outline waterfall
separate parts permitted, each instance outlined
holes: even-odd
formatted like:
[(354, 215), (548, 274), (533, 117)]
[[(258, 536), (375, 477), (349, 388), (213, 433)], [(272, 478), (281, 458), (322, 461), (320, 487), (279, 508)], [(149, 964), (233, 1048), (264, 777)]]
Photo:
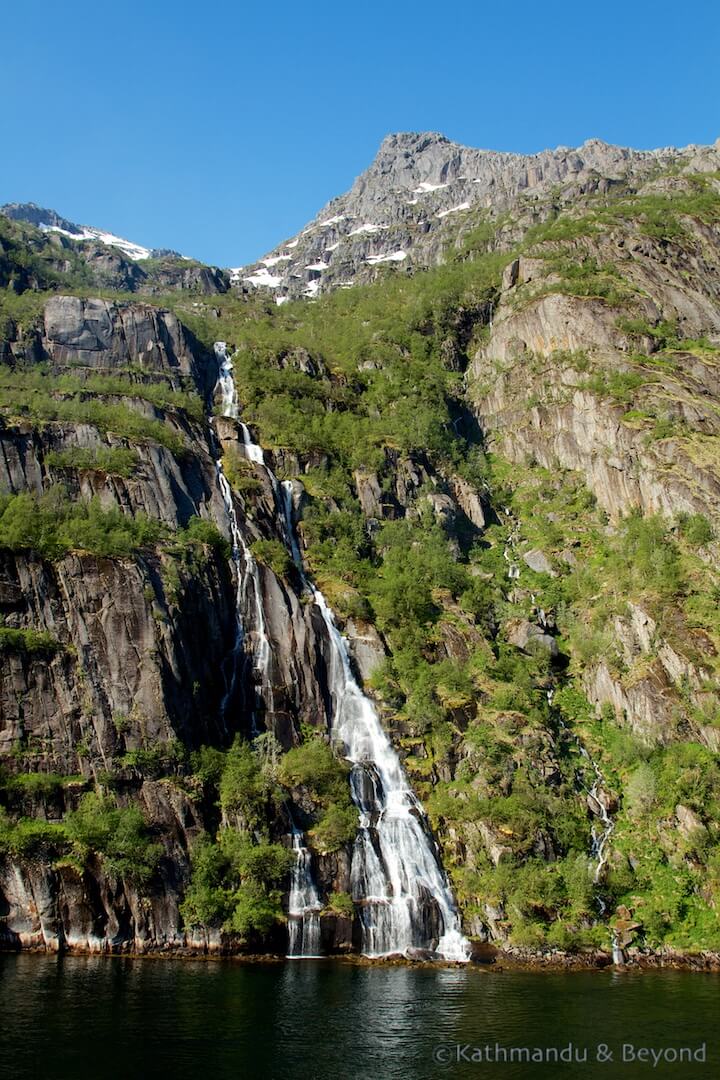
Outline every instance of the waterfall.
[[(247, 425), (239, 424), (246, 456), (266, 470), (283, 524), (283, 530), (304, 587), (311, 595), (326, 626), (330, 650), (328, 680), (332, 701), (331, 733), (351, 765), (351, 794), (360, 818), (352, 856), (351, 883), (353, 899), (358, 907), (363, 930), (363, 953), (375, 957), (427, 949), (446, 959), (465, 962), (469, 959), (469, 944), (461, 933), (459, 916), (422, 808), (409, 786), (396, 753), (369, 698), (362, 692), (352, 673), (347, 643), (337, 628), (325, 597), (306, 578), (294, 528), (291, 482), (280, 484), (265, 462), (262, 448), (253, 442)], [(302, 844), (302, 834), (292, 832), (296, 859), (291, 896), (291, 955), (305, 954), (312, 946), (305, 938), (306, 929), (312, 939), (312, 923), (319, 905), (311, 876), (309, 854)], [(223, 348), (217, 355), (222, 367), (219, 382), (221, 400), (229, 416), (237, 417), (237, 397), (232, 378), (232, 364)], [(302, 917), (302, 942), (298, 947), (297, 932)], [(243, 553), (247, 550), (240, 536)]]
[[(216, 461), (217, 477), (229, 523), (231, 538), (231, 550), (236, 572), (236, 609), (237, 623), (236, 638), (230, 658), (226, 663), (231, 671), (225, 673), (226, 691), (221, 704), (221, 718), (224, 722), (227, 708), (236, 688), (241, 655), (244, 651), (245, 636), (242, 618), (249, 591), (254, 610), (254, 646), (252, 653), (256, 678), (267, 694), (269, 709), (273, 706), (272, 684), (270, 673), (271, 652), (264, 614), (258, 566), (239, 528), (231, 488), (223, 469), (222, 461), (219, 457)], [(224, 342), (216, 342), (214, 347), (219, 366), (219, 374), (215, 392), (219, 396), (220, 416), (237, 420), (238, 410), (237, 394), (232, 373), (233, 367)], [(253, 733), (258, 734), (253, 713)]]
[[(608, 860), (607, 845), (616, 826), (599, 794), (605, 786), (605, 779), (598, 764), (586, 748), (579, 737), (570, 729), (563, 719), (559, 717), (559, 724), (575, 743), (581, 756), (587, 761), (593, 771), (595, 778), (590, 789), (583, 785), (585, 791), (592, 804), (589, 809), (596, 808), (602, 826), (599, 830), (594, 823), (591, 829), (591, 845), (590, 856), (596, 863), (593, 879), (594, 884), (600, 884), (603, 870)], [(605, 905), (601, 898), (598, 898), (601, 916), (605, 913)], [(552, 692), (548, 690), (548, 701), (552, 707)]]
[(515, 549), (519, 533), (519, 523), (512, 513), (510, 507), (504, 507), (503, 512), (508, 521), (512, 526), (507, 538), (506, 544), (503, 550), (503, 557), (508, 565), (507, 575), (510, 581), (517, 580), (520, 576), (520, 568), (514, 560)]
[(363, 953), (377, 957), (415, 949), (434, 949), (443, 958), (465, 962), (469, 956), (469, 944), (461, 934), (458, 914), (421, 806), (409, 787), (398, 758), (369, 698), (362, 692), (353, 676), (346, 642), (338, 630), (324, 596), (306, 578), (293, 523), (292, 483), (286, 480), (280, 488), (285, 531), (304, 587), (310, 591), (326, 625), (331, 652), (327, 675), (333, 703), (332, 736), (342, 744), (344, 754), (351, 764), (351, 795), (359, 813), (359, 827), (352, 856), (351, 873), (352, 896), (359, 909), (363, 932)]
[(289, 936), (288, 957), (297, 959), (306, 958), (315, 958), (321, 956), (320, 926), (320, 912), (322, 907), (312, 873), (312, 861), (310, 851), (303, 845), (303, 834), (293, 826), (292, 845), (296, 858), (292, 873), (288, 912), (288, 924)]
[(219, 393), (220, 399), (220, 415), (227, 418), (236, 419), (238, 415), (238, 405), (237, 394), (232, 373), (233, 365), (227, 354), (227, 347), (225, 342), (215, 342), (214, 347), (214, 352), (219, 365), (219, 373), (214, 393)]
[[(235, 690), (241, 655), (244, 649), (244, 633), (242, 617), (249, 587), (252, 595), (256, 641), (253, 651), (256, 674), (267, 695), (269, 709), (273, 707), (273, 694), (270, 676), (271, 650), (267, 634), (258, 567), (239, 527), (231, 488), (223, 469), (222, 462), (220, 458), (216, 462), (217, 476), (229, 523), (232, 543), (232, 556), (236, 572), (236, 604), (237, 626), (236, 639), (229, 662), (231, 666), (230, 677), (226, 677), (226, 692), (221, 705), (221, 716), (224, 722), (227, 706)], [(292, 847), (295, 854), (295, 863), (292, 871), (288, 913), (289, 957), (304, 958), (320, 955), (320, 912), (322, 907), (312, 874), (311, 854), (303, 843), (303, 834), (292, 823)], [(233, 367), (224, 342), (216, 342), (214, 349), (220, 368), (215, 392), (219, 399), (220, 415), (237, 421), (239, 412), (237, 394), (232, 373)], [(247, 425), (238, 422), (246, 458), (265, 467), (262, 449), (253, 443)], [(278, 485), (274, 475), (267, 469), (277, 502)], [(259, 734), (253, 713), (252, 735)]]
[(382, 956), (417, 949), (435, 950), (442, 958), (466, 962), (469, 958), (469, 944), (460, 931), (459, 916), (423, 812), (407, 782), (396, 753), (382, 727), (372, 702), (362, 693), (351, 671), (347, 646), (334, 623), (333, 615), (321, 593), (313, 588), (314, 599), (326, 624), (332, 652), (328, 675), (333, 701), (332, 735), (342, 743), (346, 757), (351, 763), (351, 794), (359, 813), (359, 828), (352, 855), (351, 882), (353, 899), (359, 908), (363, 931), (363, 952), (370, 956)]
[[(591, 829), (591, 846), (590, 853), (591, 859), (596, 860), (596, 866), (593, 875), (593, 884), (599, 884), (606, 864), (608, 860), (607, 845), (614, 830), (615, 824), (599, 794), (605, 786), (605, 779), (598, 764), (586, 748), (577, 734), (571, 730), (563, 719), (558, 717), (559, 725), (574, 742), (581, 756), (588, 762), (594, 773), (595, 779), (590, 789), (583, 785), (585, 791), (592, 804), (590, 809), (597, 808), (597, 814), (602, 824), (601, 830), (594, 823)], [(606, 906), (602, 898), (597, 897), (600, 916), (605, 914)], [(552, 708), (554, 697), (554, 690), (547, 690), (547, 701)]]
[(591, 854), (597, 861), (593, 879), (595, 884), (599, 884), (603, 870), (608, 860), (606, 849), (609, 840), (615, 827), (607, 809), (599, 796), (604, 783), (604, 779), (596, 763), (583, 746), (581, 751), (589, 762), (595, 773), (595, 781), (588, 794), (599, 811), (598, 815), (603, 826), (599, 830), (594, 824), (591, 831), (592, 839), (592, 847)]

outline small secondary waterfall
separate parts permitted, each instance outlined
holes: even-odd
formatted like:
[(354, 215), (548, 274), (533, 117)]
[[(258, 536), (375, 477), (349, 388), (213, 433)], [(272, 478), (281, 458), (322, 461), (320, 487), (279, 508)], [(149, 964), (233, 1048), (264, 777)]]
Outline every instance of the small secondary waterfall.
[(298, 959), (320, 957), (321, 953), (320, 926), (320, 913), (322, 906), (312, 873), (312, 861), (310, 851), (303, 845), (303, 834), (293, 826), (292, 845), (296, 858), (292, 873), (288, 912), (288, 924), (289, 936), (288, 957)]
[(518, 579), (520, 575), (520, 568), (515, 561), (513, 557), (515, 552), (515, 548), (519, 532), (519, 523), (514, 517), (509, 507), (504, 507), (503, 512), (505, 516), (512, 525), (511, 531), (508, 535), (507, 541), (503, 551), (503, 557), (508, 565), (507, 577), (512, 581)]
[(594, 824), (591, 831), (592, 839), (591, 857), (598, 860), (593, 879), (595, 884), (599, 883), (605, 866), (608, 860), (607, 846), (615, 826), (604, 803), (600, 797), (600, 793), (604, 785), (604, 778), (597, 764), (585, 748), (581, 745), (580, 752), (587, 759), (595, 774), (595, 780), (588, 794), (598, 812), (602, 828), (597, 828)]
[[(579, 738), (560, 717), (559, 725), (574, 742), (580, 754), (589, 764), (595, 776), (594, 782), (589, 789), (583, 785), (588, 797), (592, 802), (590, 809), (596, 811), (603, 828), (598, 828), (594, 823), (591, 829), (591, 858), (597, 862), (593, 875), (593, 884), (599, 884), (608, 858), (607, 846), (616, 825), (601, 797), (601, 792), (605, 786), (605, 779), (597, 763)], [(602, 898), (597, 898), (601, 916), (605, 914), (606, 906)], [(554, 691), (548, 690), (547, 695), (549, 706), (553, 704)]]

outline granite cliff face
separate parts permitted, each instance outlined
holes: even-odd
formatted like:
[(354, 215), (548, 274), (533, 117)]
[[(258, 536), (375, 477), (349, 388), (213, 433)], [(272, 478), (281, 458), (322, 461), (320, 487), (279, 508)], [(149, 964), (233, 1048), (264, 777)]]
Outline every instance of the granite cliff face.
[[(287, 750), (303, 724), (324, 727), (327, 715), (327, 644), (322, 623), (301, 603), (297, 587), (260, 565), (258, 583), (271, 655), (261, 681), (250, 663), (229, 699), (226, 665), (233, 652), (239, 618), (252, 651), (259, 630), (254, 596), (238, 611), (232, 565), (217, 548), (183, 565), (176, 552), (158, 549), (125, 559), (105, 558), (78, 551), (50, 562), (33, 552), (3, 552), (0, 587), (3, 626), (50, 634), (55, 655), (7, 652), (3, 659), (0, 756), (42, 774), (74, 777), (45, 802), (20, 795), (13, 808), (53, 821), (76, 808), (83, 795), (111, 773), (121, 804), (139, 806), (151, 829), (162, 838), (162, 855), (150, 901), (131, 881), (119, 880), (92, 861), (80, 872), (74, 867), (51, 868), (37, 851), (29, 861), (6, 860), (0, 882), (4, 944), (63, 949), (220, 948), (220, 933), (198, 937), (182, 927), (177, 905), (189, 877), (189, 849), (193, 839), (216, 822), (217, 808), (203, 806), (202, 795), (165, 776), (175, 747), (228, 746), (236, 734), (249, 735), (250, 715), (262, 715), (265, 728)], [(116, 507), (128, 515), (146, 514), (176, 532), (196, 516), (215, 523), (220, 534), (229, 536), (227, 514), (217, 482), (216, 456), (239, 451), (243, 440), (235, 421), (218, 422), (216, 433), (183, 412), (160, 409), (139, 396), (129, 401), (143, 418), (158, 422), (180, 439), (178, 449), (147, 442), (130, 478), (93, 467), (77, 469), (47, 464), (65, 453), (124, 449), (136, 443), (89, 423), (35, 424), (6, 419), (2, 432), (2, 490), (13, 493), (53, 491), (60, 482), (68, 499), (97, 499), (105, 510)], [(71, 374), (89, 379), (135, 367), (139, 394), (145, 382), (177, 388), (189, 386), (210, 406), (218, 374), (217, 362), (169, 312), (147, 307), (57, 296), (46, 303), (40, 325), (6, 345), (11, 365), (42, 364), (51, 377)], [(283, 530), (267, 477), (261, 473), (251, 502), (241, 499), (235, 508), (248, 541), (280, 539)], [(325, 873), (347, 887), (348, 862), (334, 855)], [(288, 819), (280, 813), (271, 828), (282, 837), (288, 831)], [(336, 944), (349, 947), (350, 922)], [(325, 920), (332, 947), (336, 919)]]
[[(350, 776), (336, 753), (337, 644), (307, 581), (322, 589), (348, 642), (353, 675), (371, 698), (433, 831), (468, 934), (482, 941), (534, 948), (665, 947), (718, 949), (720, 768), (719, 555), (720, 153), (717, 146), (641, 152), (588, 143), (528, 157), (463, 148), (434, 133), (386, 138), (372, 167), (287, 245), (229, 279), (210, 267), (132, 259), (108, 245), (36, 228), (70, 223), (11, 212), (0, 238), (0, 492), (0, 936), (4, 946), (109, 950), (287, 950), (294, 919), (316, 920), (320, 952), (360, 949), (367, 891), (352, 870), (359, 841), (378, 847), (373, 772)], [(134, 302), (93, 297), (98, 286), (146, 295)], [(217, 380), (234, 364), (233, 401)], [(357, 832), (357, 805), (366, 806), (368, 833)]]

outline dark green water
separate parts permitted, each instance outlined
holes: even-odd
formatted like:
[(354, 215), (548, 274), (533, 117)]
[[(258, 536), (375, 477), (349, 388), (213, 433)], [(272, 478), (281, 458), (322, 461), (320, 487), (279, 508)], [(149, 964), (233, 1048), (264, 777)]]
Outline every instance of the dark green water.
[[(0, 955), (0, 1076), (21, 1080), (83, 1080), (87, 1078), (251, 1080), (420, 1080), (441, 1076), (494, 1078), (573, 1077), (720, 1077), (720, 979), (713, 975), (677, 973), (497, 973), (475, 970), (362, 967), (329, 962), (301, 962), (267, 966), (220, 962), (76, 958)], [(456, 1043), (467, 1056), (475, 1046), (504, 1047), (576, 1047), (580, 1055), (587, 1049), (588, 1063), (457, 1062)], [(622, 1062), (622, 1042), (664, 1050), (707, 1043), (706, 1063)], [(596, 1046), (607, 1043), (613, 1060), (598, 1063)], [(438, 1045), (451, 1064), (434, 1061)]]

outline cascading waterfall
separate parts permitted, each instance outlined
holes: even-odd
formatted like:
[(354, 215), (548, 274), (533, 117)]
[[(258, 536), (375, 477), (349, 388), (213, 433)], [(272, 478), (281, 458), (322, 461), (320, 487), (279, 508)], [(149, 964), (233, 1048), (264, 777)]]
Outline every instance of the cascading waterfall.
[[(271, 656), (270, 644), (266, 631), (258, 567), (239, 527), (230, 485), (224, 473), (222, 462), (219, 458), (216, 463), (218, 480), (229, 521), (232, 543), (232, 556), (236, 569), (236, 594), (237, 634), (230, 660), (230, 675), (226, 680), (227, 689), (221, 705), (222, 720), (236, 687), (240, 656), (244, 648), (244, 632), (242, 614), (245, 608), (248, 587), (252, 589), (256, 643), (253, 653), (257, 675), (265, 690), (268, 706), (272, 709), (273, 698), (271, 681), (269, 677)], [(296, 857), (291, 877), (288, 918), (288, 956), (295, 959), (321, 956), (320, 923), (321, 904), (312, 874), (311, 854), (303, 843), (303, 835), (292, 822), (292, 847)], [(217, 342), (214, 347), (219, 366), (216, 394), (219, 399), (220, 415), (237, 421), (239, 409), (231, 359), (227, 355), (226, 342)], [(238, 422), (246, 458), (266, 468), (262, 450), (252, 441), (247, 425)], [(278, 484), (273, 474), (267, 470), (275, 497), (278, 502)], [(258, 734), (253, 715), (253, 735)]]
[(302, 833), (293, 826), (292, 845), (296, 860), (292, 871), (288, 913), (288, 924), (289, 936), (288, 957), (298, 959), (316, 958), (321, 956), (320, 915), (322, 907), (312, 873), (312, 859), (309, 850), (304, 846)]
[[(597, 763), (579, 738), (560, 717), (559, 724), (566, 733), (574, 742), (580, 754), (589, 764), (594, 773), (595, 779), (591, 787), (583, 786), (596, 811), (602, 825), (600, 830), (594, 823), (591, 829), (591, 844), (590, 857), (597, 862), (593, 875), (593, 884), (599, 884), (608, 858), (607, 846), (616, 825), (601, 797), (601, 792), (605, 787), (605, 779)], [(602, 898), (597, 898), (601, 916), (605, 914), (606, 907)], [(547, 696), (549, 706), (553, 704), (554, 692), (548, 689)]]
[(363, 693), (353, 676), (346, 642), (338, 630), (324, 596), (307, 579), (294, 529), (292, 482), (286, 481), (280, 487), (286, 535), (304, 587), (310, 591), (325, 623), (331, 648), (328, 678), (333, 704), (332, 736), (342, 744), (345, 755), (351, 763), (351, 794), (359, 813), (359, 828), (353, 851), (351, 877), (353, 900), (358, 904), (363, 930), (363, 952), (370, 956), (382, 956), (414, 949), (433, 949), (444, 958), (465, 962), (469, 956), (469, 944), (460, 932), (460, 920), (421, 807), (409, 787), (398, 758), (370, 700)]
[[(237, 624), (236, 639), (228, 662), (229, 670), (226, 674), (226, 691), (221, 706), (221, 718), (224, 722), (227, 707), (236, 689), (240, 660), (244, 647), (245, 635), (242, 618), (246, 603), (249, 588), (255, 614), (254, 623), (255, 646), (252, 651), (257, 679), (267, 695), (268, 705), (272, 709), (272, 684), (269, 674), (271, 651), (266, 629), (258, 567), (239, 527), (230, 485), (224, 473), (222, 461), (219, 457), (216, 461), (216, 472), (230, 527), (232, 557), (236, 570), (236, 604)], [(219, 365), (219, 374), (215, 392), (219, 396), (220, 416), (237, 420), (238, 412), (237, 394), (232, 373), (233, 367), (232, 362), (228, 356), (226, 342), (216, 342), (214, 348)]]
[[(265, 462), (262, 448), (253, 442), (247, 425), (240, 424), (246, 456), (266, 469), (283, 522), (285, 535), (303, 584), (311, 594), (326, 626), (330, 648), (328, 678), (333, 707), (332, 732), (351, 764), (351, 794), (359, 814), (359, 826), (352, 857), (351, 886), (363, 926), (363, 953), (376, 957), (416, 950), (431, 950), (446, 959), (465, 962), (469, 959), (469, 943), (461, 933), (459, 916), (423, 812), (407, 782), (399, 760), (370, 700), (363, 694), (352, 673), (347, 645), (337, 628), (325, 598), (306, 578), (294, 528), (291, 482), (280, 484)], [(297, 854), (291, 897), (291, 923), (302, 924), (303, 943), (291, 942), (291, 955), (300, 947), (305, 955), (312, 945), (304, 940), (306, 928), (311, 938), (318, 908), (317, 891), (312, 883), (309, 853), (302, 843), (302, 834), (293, 831), (293, 847)], [(238, 418), (237, 398), (232, 378), (232, 364), (223, 345), (217, 355), (221, 365), (219, 388), (226, 415)], [(247, 549), (240, 535), (238, 543), (245, 555)]]
[(507, 541), (503, 551), (503, 556), (508, 565), (507, 577), (511, 580), (517, 580), (520, 575), (520, 568), (513, 558), (519, 531), (519, 523), (514, 517), (510, 508), (506, 507), (503, 510), (504, 515), (512, 525), (511, 531), (508, 535)]
[(363, 952), (370, 956), (382, 956), (417, 949), (434, 949), (444, 959), (468, 961), (469, 944), (460, 931), (460, 920), (422, 810), (406, 780), (398, 758), (370, 700), (362, 693), (351, 671), (347, 646), (335, 625), (332, 613), (320, 591), (313, 590), (314, 598), (326, 624), (331, 645), (331, 659), (328, 676), (333, 700), (332, 735), (342, 743), (347, 759), (352, 763), (351, 794), (359, 813), (359, 828), (352, 857), (351, 880), (353, 900), (358, 904), (363, 928)]
[(592, 839), (592, 857), (598, 861), (593, 878), (594, 884), (599, 884), (604, 868), (608, 860), (607, 846), (615, 826), (604, 803), (599, 795), (604, 785), (604, 778), (595, 761), (582, 745), (579, 752), (587, 759), (595, 774), (595, 780), (588, 793), (589, 797), (597, 809), (602, 826), (599, 830), (594, 824), (591, 831)]

